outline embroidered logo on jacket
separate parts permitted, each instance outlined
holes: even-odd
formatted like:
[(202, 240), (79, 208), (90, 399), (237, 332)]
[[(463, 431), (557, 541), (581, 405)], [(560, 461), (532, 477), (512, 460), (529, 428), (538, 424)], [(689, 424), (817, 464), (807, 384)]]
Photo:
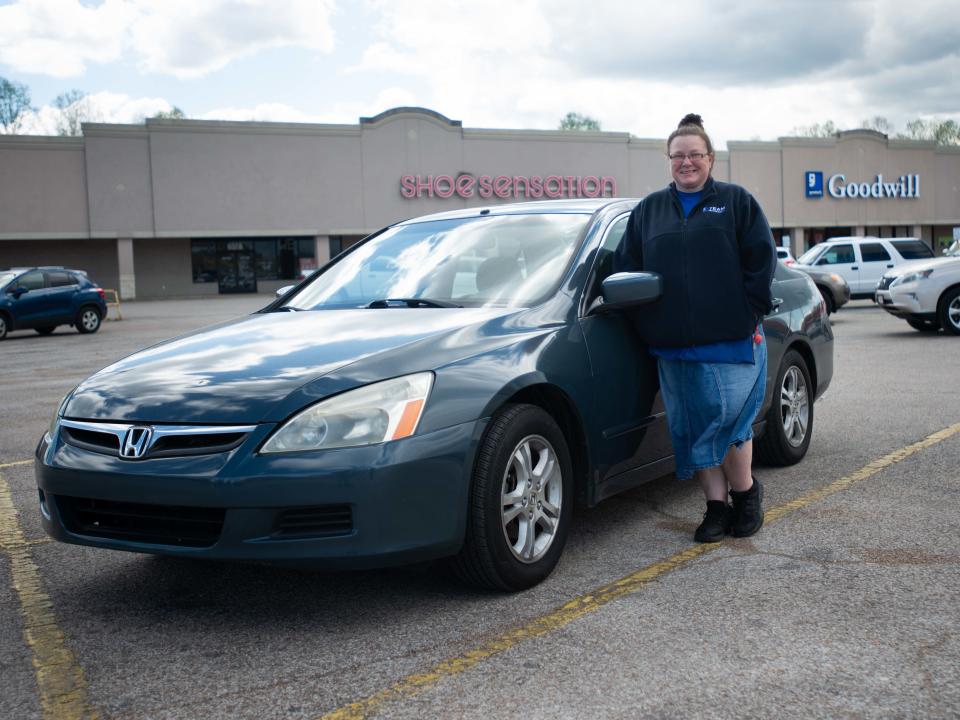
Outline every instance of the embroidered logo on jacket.
[(706, 206), (703, 208), (703, 212), (707, 212), (721, 214), (725, 212), (725, 206)]

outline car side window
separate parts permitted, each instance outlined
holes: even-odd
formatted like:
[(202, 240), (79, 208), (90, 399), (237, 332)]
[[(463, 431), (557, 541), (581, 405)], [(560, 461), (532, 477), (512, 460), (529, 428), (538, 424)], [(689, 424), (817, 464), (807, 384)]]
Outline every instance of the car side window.
[(923, 242), (918, 240), (903, 240), (890, 242), (905, 260), (922, 259), (933, 257), (931, 249)]
[(819, 260), (817, 261), (817, 265), (850, 264), (856, 262), (855, 254), (852, 244), (843, 244), (834, 246), (826, 250)]
[(48, 272), (46, 274), (49, 287), (60, 287), (74, 285), (78, 282), (76, 278), (68, 273), (64, 272)]
[(878, 243), (862, 243), (860, 247), (863, 262), (875, 262), (888, 261), (891, 259), (889, 254), (882, 244)]
[(36, 271), (27, 273), (20, 277), (17, 283), (16, 287), (22, 288), (28, 290), (33, 290), (42, 289), (44, 286), (44, 277), (42, 272)]
[(592, 280), (589, 284), (589, 292), (586, 300), (591, 301), (602, 293), (602, 281), (612, 273), (614, 255), (621, 241), (629, 220), (629, 213), (618, 218), (610, 225), (598, 250), (594, 263)]

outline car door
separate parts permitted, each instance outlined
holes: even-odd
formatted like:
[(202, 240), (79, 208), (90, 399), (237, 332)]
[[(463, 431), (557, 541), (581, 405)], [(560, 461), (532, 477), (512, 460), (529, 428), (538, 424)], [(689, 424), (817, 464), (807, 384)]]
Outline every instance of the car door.
[[(628, 318), (622, 313), (586, 314), (579, 320), (590, 360), (593, 392), (591, 416), (587, 423), (594, 462), (595, 480), (590, 489), (589, 500), (595, 502), (622, 490), (672, 470), (672, 451), (663, 403), (660, 396), (656, 360), (641, 341)], [(610, 223), (603, 237), (585, 287), (585, 307), (600, 294), (600, 284), (611, 272), (614, 252), (623, 234), (629, 216), (624, 214)]]
[(66, 324), (74, 321), (74, 298), (79, 290), (79, 284), (75, 276), (65, 271), (44, 271), (46, 284), (44, 321), (51, 325)]
[(895, 263), (890, 253), (881, 242), (863, 242), (858, 245), (861, 256), (860, 269), (860, 280), (861, 288), (859, 292), (874, 292), (883, 274), (889, 269), (893, 268)]
[(6, 290), (11, 301), (11, 307), (14, 317), (14, 323), (16, 327), (36, 327), (42, 323), (45, 310), (45, 300), (44, 291), (45, 283), (43, 273), (39, 271), (32, 271), (24, 274)]
[(838, 243), (825, 249), (816, 262), (817, 266), (825, 268), (842, 276), (847, 282), (853, 293), (860, 292), (860, 266), (858, 262), (853, 243)]

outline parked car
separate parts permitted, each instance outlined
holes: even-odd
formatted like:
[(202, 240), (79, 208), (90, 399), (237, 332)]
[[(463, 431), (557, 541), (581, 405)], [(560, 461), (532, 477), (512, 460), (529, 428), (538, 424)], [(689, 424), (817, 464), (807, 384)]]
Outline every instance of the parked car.
[[(66, 543), (197, 558), (292, 561), (340, 567), (365, 567), (448, 557), (459, 576), (480, 586), (510, 590), (527, 588), (549, 575), (563, 551), (575, 500), (588, 506), (674, 469), (672, 451), (658, 390), (656, 362), (639, 340), (622, 308), (657, 300), (663, 280), (650, 272), (610, 276), (613, 255), (636, 201), (601, 199), (542, 202), (460, 210), (397, 223), (363, 240), (256, 314), (151, 347), (111, 365), (83, 382), (64, 399), (36, 452), (41, 519), (48, 534)], [(814, 401), (825, 391), (833, 375), (833, 333), (818, 291), (809, 276), (776, 263), (775, 309), (765, 320), (769, 365), (764, 406), (756, 426), (758, 458), (783, 465), (804, 458), (813, 435)], [(389, 282), (356, 282), (383, 265), (392, 273)]]
[(832, 314), (850, 300), (851, 296), (850, 287), (843, 277), (834, 272), (807, 265), (796, 264), (791, 267), (810, 276), (823, 298), (828, 314)]
[(927, 244), (916, 238), (838, 237), (815, 245), (797, 259), (797, 265), (815, 266), (835, 273), (843, 277), (850, 287), (852, 298), (872, 298), (880, 278), (886, 272), (905, 262), (933, 257), (932, 251)]
[(779, 261), (783, 262), (787, 265), (793, 265), (796, 261), (792, 254), (788, 248), (778, 246), (776, 250), (777, 250), (777, 256)]
[(31, 267), (0, 270), (0, 339), (5, 338), (8, 330), (33, 329), (41, 335), (49, 335), (60, 325), (72, 325), (81, 333), (93, 333), (97, 331), (107, 311), (103, 290), (82, 271), (60, 267)]
[(882, 277), (875, 294), (875, 301), (891, 315), (905, 320), (912, 328), (926, 332), (935, 332), (942, 329), (949, 334), (960, 335), (960, 249), (955, 246), (945, 252), (944, 256), (905, 264), (887, 273)]

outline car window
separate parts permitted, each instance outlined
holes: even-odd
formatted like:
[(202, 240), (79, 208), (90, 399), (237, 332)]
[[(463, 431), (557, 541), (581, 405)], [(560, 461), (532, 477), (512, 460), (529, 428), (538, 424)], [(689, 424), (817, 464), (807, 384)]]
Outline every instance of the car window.
[(16, 277), (16, 273), (6, 272), (0, 272), (0, 288), (1, 288), (8, 284), (12, 280)]
[(894, 240), (890, 242), (903, 258), (907, 260), (918, 259), (923, 259), (933, 257), (932, 251), (924, 242), (917, 240)]
[(823, 249), (821, 246), (814, 246), (802, 254), (797, 260), (798, 263), (810, 265), (814, 263), (816, 259)]
[(77, 284), (77, 279), (67, 272), (47, 272), (46, 274), (49, 287), (59, 287), (73, 285)]
[(841, 244), (827, 248), (823, 255), (817, 262), (818, 265), (847, 264), (855, 262), (855, 254), (852, 244)]
[(43, 289), (44, 285), (44, 280), (43, 273), (38, 271), (35, 271), (26, 273), (19, 278), (15, 286), (29, 290)]
[(363, 307), (376, 300), (421, 298), (473, 307), (489, 305), (525, 306), (542, 302), (557, 289), (590, 215), (565, 213), (537, 213), (520, 215), (495, 215), (428, 221), (396, 226), (349, 250), (309, 284), (284, 302), (284, 306), (299, 309)]
[(890, 256), (881, 243), (862, 243), (860, 247), (861, 251), (861, 255), (864, 262), (869, 262), (890, 261)]

